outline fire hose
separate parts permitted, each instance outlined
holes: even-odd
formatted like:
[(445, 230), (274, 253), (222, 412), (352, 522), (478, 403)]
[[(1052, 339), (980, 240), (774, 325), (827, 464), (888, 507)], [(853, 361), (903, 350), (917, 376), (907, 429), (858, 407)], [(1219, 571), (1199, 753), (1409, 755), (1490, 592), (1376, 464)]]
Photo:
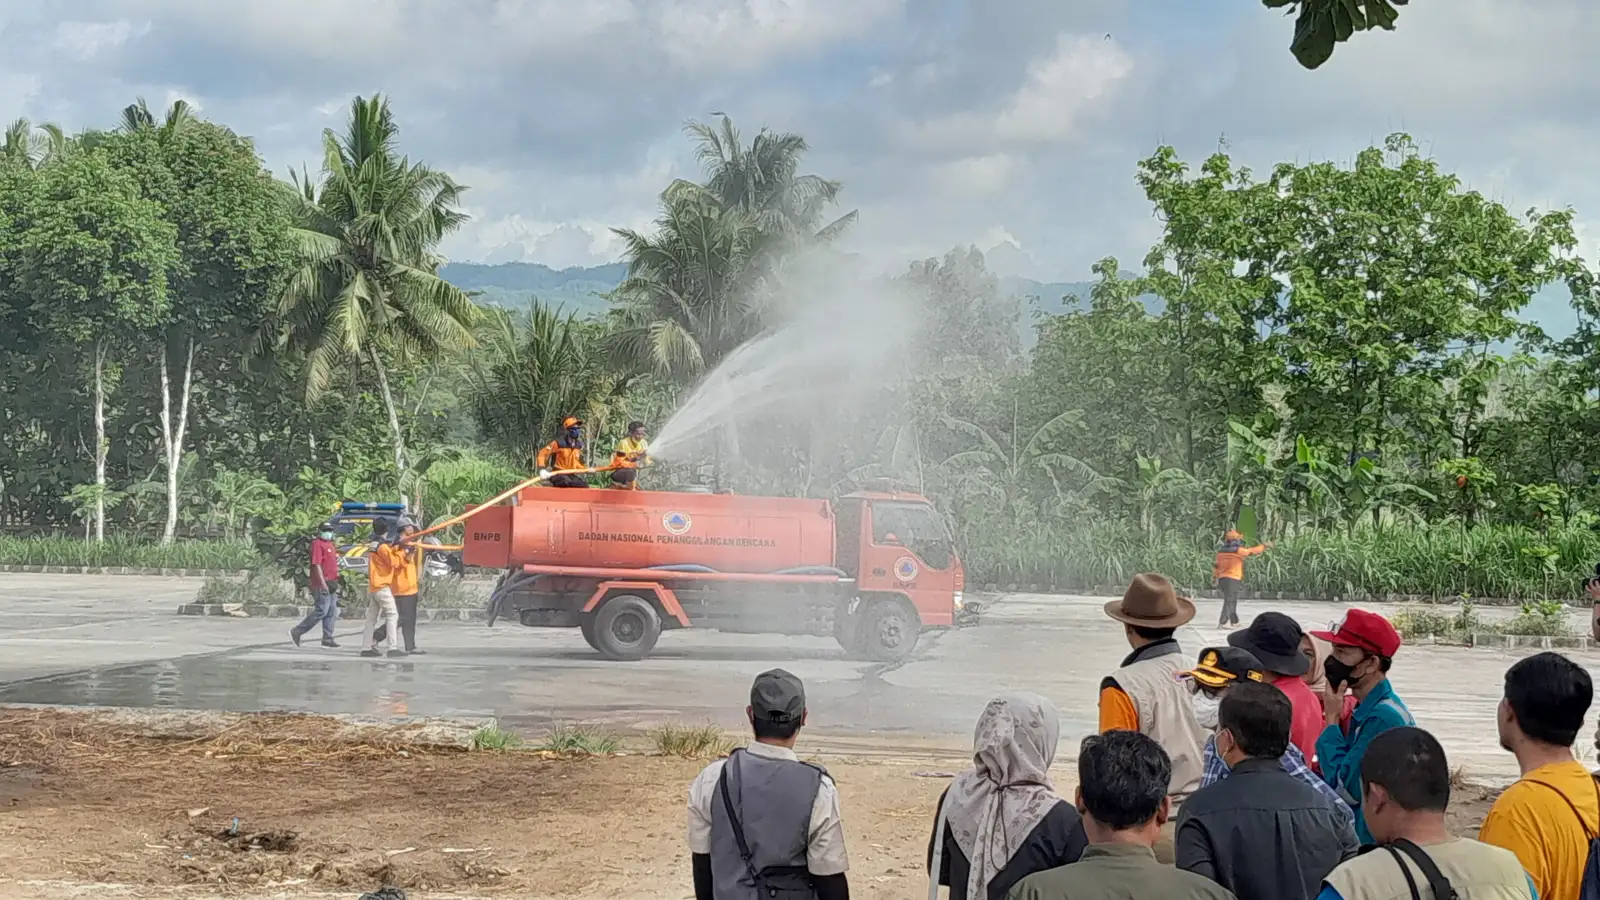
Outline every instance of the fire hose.
[[(606, 466), (545, 472), (523, 481), (490, 499), (466, 510), (462, 513), (413, 534), (404, 542), (409, 543), (427, 535), (435, 533), (461, 523), (487, 508), (494, 506), (515, 495), (525, 488), (544, 482), (561, 475), (587, 475), (613, 471), (618, 466)], [(460, 550), (461, 545), (432, 547), (441, 550)]]

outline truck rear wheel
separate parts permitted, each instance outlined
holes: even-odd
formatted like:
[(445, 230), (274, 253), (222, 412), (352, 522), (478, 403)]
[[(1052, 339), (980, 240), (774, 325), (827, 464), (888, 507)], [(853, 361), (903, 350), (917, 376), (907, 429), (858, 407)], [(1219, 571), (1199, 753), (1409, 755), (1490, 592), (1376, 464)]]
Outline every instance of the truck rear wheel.
[(653, 649), (662, 630), (662, 623), (653, 605), (643, 598), (633, 595), (616, 595), (603, 602), (594, 616), (592, 629), (596, 649), (611, 659), (632, 661), (642, 659)]
[(881, 600), (865, 606), (860, 615), (855, 637), (856, 651), (873, 660), (887, 662), (903, 660), (912, 653), (920, 636), (921, 624), (919, 617), (906, 603), (892, 600)]

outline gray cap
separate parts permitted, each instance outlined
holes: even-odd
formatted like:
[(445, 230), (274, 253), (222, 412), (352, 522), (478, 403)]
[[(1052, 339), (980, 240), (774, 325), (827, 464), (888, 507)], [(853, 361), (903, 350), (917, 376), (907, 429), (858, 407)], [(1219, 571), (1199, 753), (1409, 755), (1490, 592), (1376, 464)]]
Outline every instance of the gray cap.
[(409, 516), (400, 516), (396, 524), (396, 527), (402, 529), (406, 527), (418, 528), (416, 521)]
[(752, 685), (750, 699), (752, 714), (755, 718), (778, 724), (799, 723), (805, 711), (806, 704), (803, 684), (798, 677), (782, 669), (773, 669), (758, 675)]

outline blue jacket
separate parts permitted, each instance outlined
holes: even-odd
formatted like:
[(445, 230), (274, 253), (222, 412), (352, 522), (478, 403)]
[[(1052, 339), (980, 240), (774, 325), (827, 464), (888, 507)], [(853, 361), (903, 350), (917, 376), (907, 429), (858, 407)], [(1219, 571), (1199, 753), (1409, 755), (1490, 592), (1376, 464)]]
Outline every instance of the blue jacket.
[(1354, 708), (1351, 717), (1349, 735), (1344, 734), (1339, 725), (1327, 725), (1315, 744), (1322, 776), (1354, 811), (1357, 837), (1364, 844), (1373, 843), (1373, 838), (1366, 825), (1361, 805), (1362, 795), (1361, 763), (1368, 746), (1377, 735), (1392, 728), (1415, 725), (1415, 721), (1407, 708), (1395, 693), (1389, 681), (1384, 679)]

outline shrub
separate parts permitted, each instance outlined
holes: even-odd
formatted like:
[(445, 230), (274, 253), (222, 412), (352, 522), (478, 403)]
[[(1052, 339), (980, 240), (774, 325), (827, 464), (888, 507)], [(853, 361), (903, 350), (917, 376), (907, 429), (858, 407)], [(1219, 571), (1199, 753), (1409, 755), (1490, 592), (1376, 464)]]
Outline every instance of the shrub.
[(236, 542), (180, 540), (166, 546), (113, 536), (99, 542), (59, 536), (39, 537), (16, 537), (0, 536), (0, 565), (83, 567), (110, 567), (225, 570), (235, 571), (253, 568), (264, 560), (252, 545)]
[(698, 726), (687, 726), (668, 724), (655, 729), (651, 734), (652, 741), (657, 751), (664, 755), (686, 758), (714, 758), (727, 755), (736, 745), (719, 726), (709, 724)]
[(617, 752), (621, 746), (620, 735), (589, 725), (557, 726), (535, 750), (563, 755), (604, 755)]

